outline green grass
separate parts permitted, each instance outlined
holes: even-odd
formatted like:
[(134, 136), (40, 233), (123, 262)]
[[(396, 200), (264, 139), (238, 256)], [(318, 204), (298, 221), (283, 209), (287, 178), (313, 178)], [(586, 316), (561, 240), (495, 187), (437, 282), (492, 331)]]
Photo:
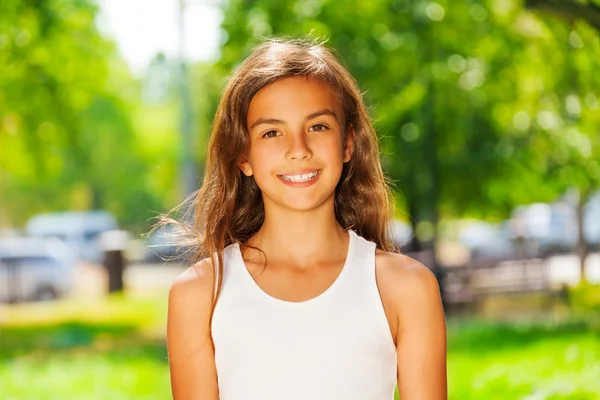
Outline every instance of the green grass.
[(20, 358), (4, 365), (0, 372), (0, 379), (3, 383), (0, 389), (0, 399), (31, 399), (163, 399), (168, 398), (169, 390), (168, 373), (165, 362), (157, 358), (136, 351), (130, 354), (123, 352), (96, 353), (78, 352), (58, 353), (49, 358), (40, 358), (36, 357)]
[(539, 325), (527, 326), (522, 324), (515, 325), (472, 324), (464, 326), (455, 326), (450, 330), (448, 363), (450, 398), (455, 399), (597, 399), (600, 391), (600, 336), (587, 323), (569, 323), (558, 325)]
[[(164, 324), (166, 316), (166, 296), (162, 293), (154, 297), (137, 298), (112, 297), (106, 300), (85, 303), (61, 302), (54, 304), (4, 307), (0, 336), (0, 399), (165, 399), (170, 398), (167, 356), (164, 344)], [(589, 323), (520, 324), (498, 324), (450, 320), (448, 342), (449, 391), (451, 399), (596, 399), (600, 391), (600, 337), (596, 328)]]
[(166, 293), (161, 292), (151, 297), (125, 297), (117, 295), (106, 299), (91, 301), (65, 301), (43, 304), (28, 304), (6, 307), (2, 311), (4, 322), (0, 332), (0, 399), (37, 399), (164, 399), (170, 396), (167, 355), (164, 342), (164, 328), (166, 316)]

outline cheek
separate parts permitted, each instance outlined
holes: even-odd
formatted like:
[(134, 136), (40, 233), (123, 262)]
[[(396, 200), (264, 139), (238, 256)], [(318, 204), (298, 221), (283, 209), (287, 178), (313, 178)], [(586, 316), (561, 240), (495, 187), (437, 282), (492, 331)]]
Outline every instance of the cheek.
[(341, 143), (340, 138), (332, 135), (325, 140), (318, 144), (317, 148), (319, 149), (324, 158), (327, 158), (328, 160), (333, 162), (342, 161), (343, 157), (343, 149)]
[(250, 148), (248, 159), (250, 164), (255, 174), (259, 174), (267, 172), (275, 163), (277, 159), (277, 155), (281, 152), (275, 148), (277, 146), (254, 146)]

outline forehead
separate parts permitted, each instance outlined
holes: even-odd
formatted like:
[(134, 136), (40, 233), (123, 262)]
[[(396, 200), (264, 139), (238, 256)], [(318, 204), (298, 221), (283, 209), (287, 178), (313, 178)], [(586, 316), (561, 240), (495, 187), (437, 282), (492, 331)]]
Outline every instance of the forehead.
[(275, 118), (290, 122), (297, 118), (302, 118), (316, 111), (327, 109), (334, 111), (338, 117), (342, 119), (342, 109), (339, 96), (332, 86), (321, 80), (304, 76), (295, 76), (281, 79), (264, 87), (255, 94), (250, 103), (247, 116), (248, 127), (258, 118)]

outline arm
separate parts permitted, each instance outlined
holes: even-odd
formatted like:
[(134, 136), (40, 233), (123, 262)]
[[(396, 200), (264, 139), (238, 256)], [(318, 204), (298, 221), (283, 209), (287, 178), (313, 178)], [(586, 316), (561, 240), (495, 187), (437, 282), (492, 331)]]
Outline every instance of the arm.
[(174, 400), (218, 400), (217, 376), (214, 358), (214, 352), (209, 327), (213, 281), (213, 273), (210, 261), (204, 260), (184, 271), (176, 280), (171, 287), (169, 294), (167, 329), (167, 344), (169, 359), (172, 392)]
[(391, 327), (396, 337), (398, 376), (398, 391), (402, 400), (447, 400), (446, 349), (446, 327), (437, 280), (431, 271), (422, 264), (407, 256), (389, 253), (383, 259), (381, 271), (382, 282), (381, 287), (385, 292), (393, 317), (394, 322)]

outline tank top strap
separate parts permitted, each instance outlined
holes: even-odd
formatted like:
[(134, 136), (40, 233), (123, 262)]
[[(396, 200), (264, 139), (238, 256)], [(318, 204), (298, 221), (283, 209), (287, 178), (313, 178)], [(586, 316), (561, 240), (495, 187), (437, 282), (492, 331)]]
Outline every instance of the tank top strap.
[[(233, 243), (224, 248), (223, 253), (223, 270), (222, 285), (225, 286), (224, 284), (238, 286), (242, 284), (244, 280), (243, 271), (240, 269), (246, 267), (238, 259), (238, 253), (241, 258), (241, 254), (238, 243)], [(218, 284), (219, 274), (218, 268), (215, 268), (215, 291)], [(213, 257), (215, 264), (217, 260), (217, 254), (215, 253)]]
[(350, 229), (349, 232), (353, 237), (352, 239), (353, 245), (352, 257), (351, 261), (347, 267), (351, 270), (349, 275), (351, 275), (350, 279), (360, 286), (364, 288), (365, 279), (370, 280), (374, 276), (376, 244), (365, 239)]
[(375, 243), (367, 240), (360, 236), (356, 233), (351, 230), (349, 232), (355, 236), (354, 240), (355, 244), (355, 253), (356, 253), (355, 257), (360, 258), (364, 261), (374, 261), (374, 254), (376, 247)]
[(363, 304), (370, 310), (373, 320), (377, 325), (389, 347), (393, 347), (393, 341), (390, 330), (390, 326), (386, 315), (377, 282), (376, 265), (376, 253), (377, 247), (376, 243), (367, 240), (356, 234), (355, 245), (354, 259), (347, 277), (348, 293), (349, 298), (359, 298), (366, 303)]

